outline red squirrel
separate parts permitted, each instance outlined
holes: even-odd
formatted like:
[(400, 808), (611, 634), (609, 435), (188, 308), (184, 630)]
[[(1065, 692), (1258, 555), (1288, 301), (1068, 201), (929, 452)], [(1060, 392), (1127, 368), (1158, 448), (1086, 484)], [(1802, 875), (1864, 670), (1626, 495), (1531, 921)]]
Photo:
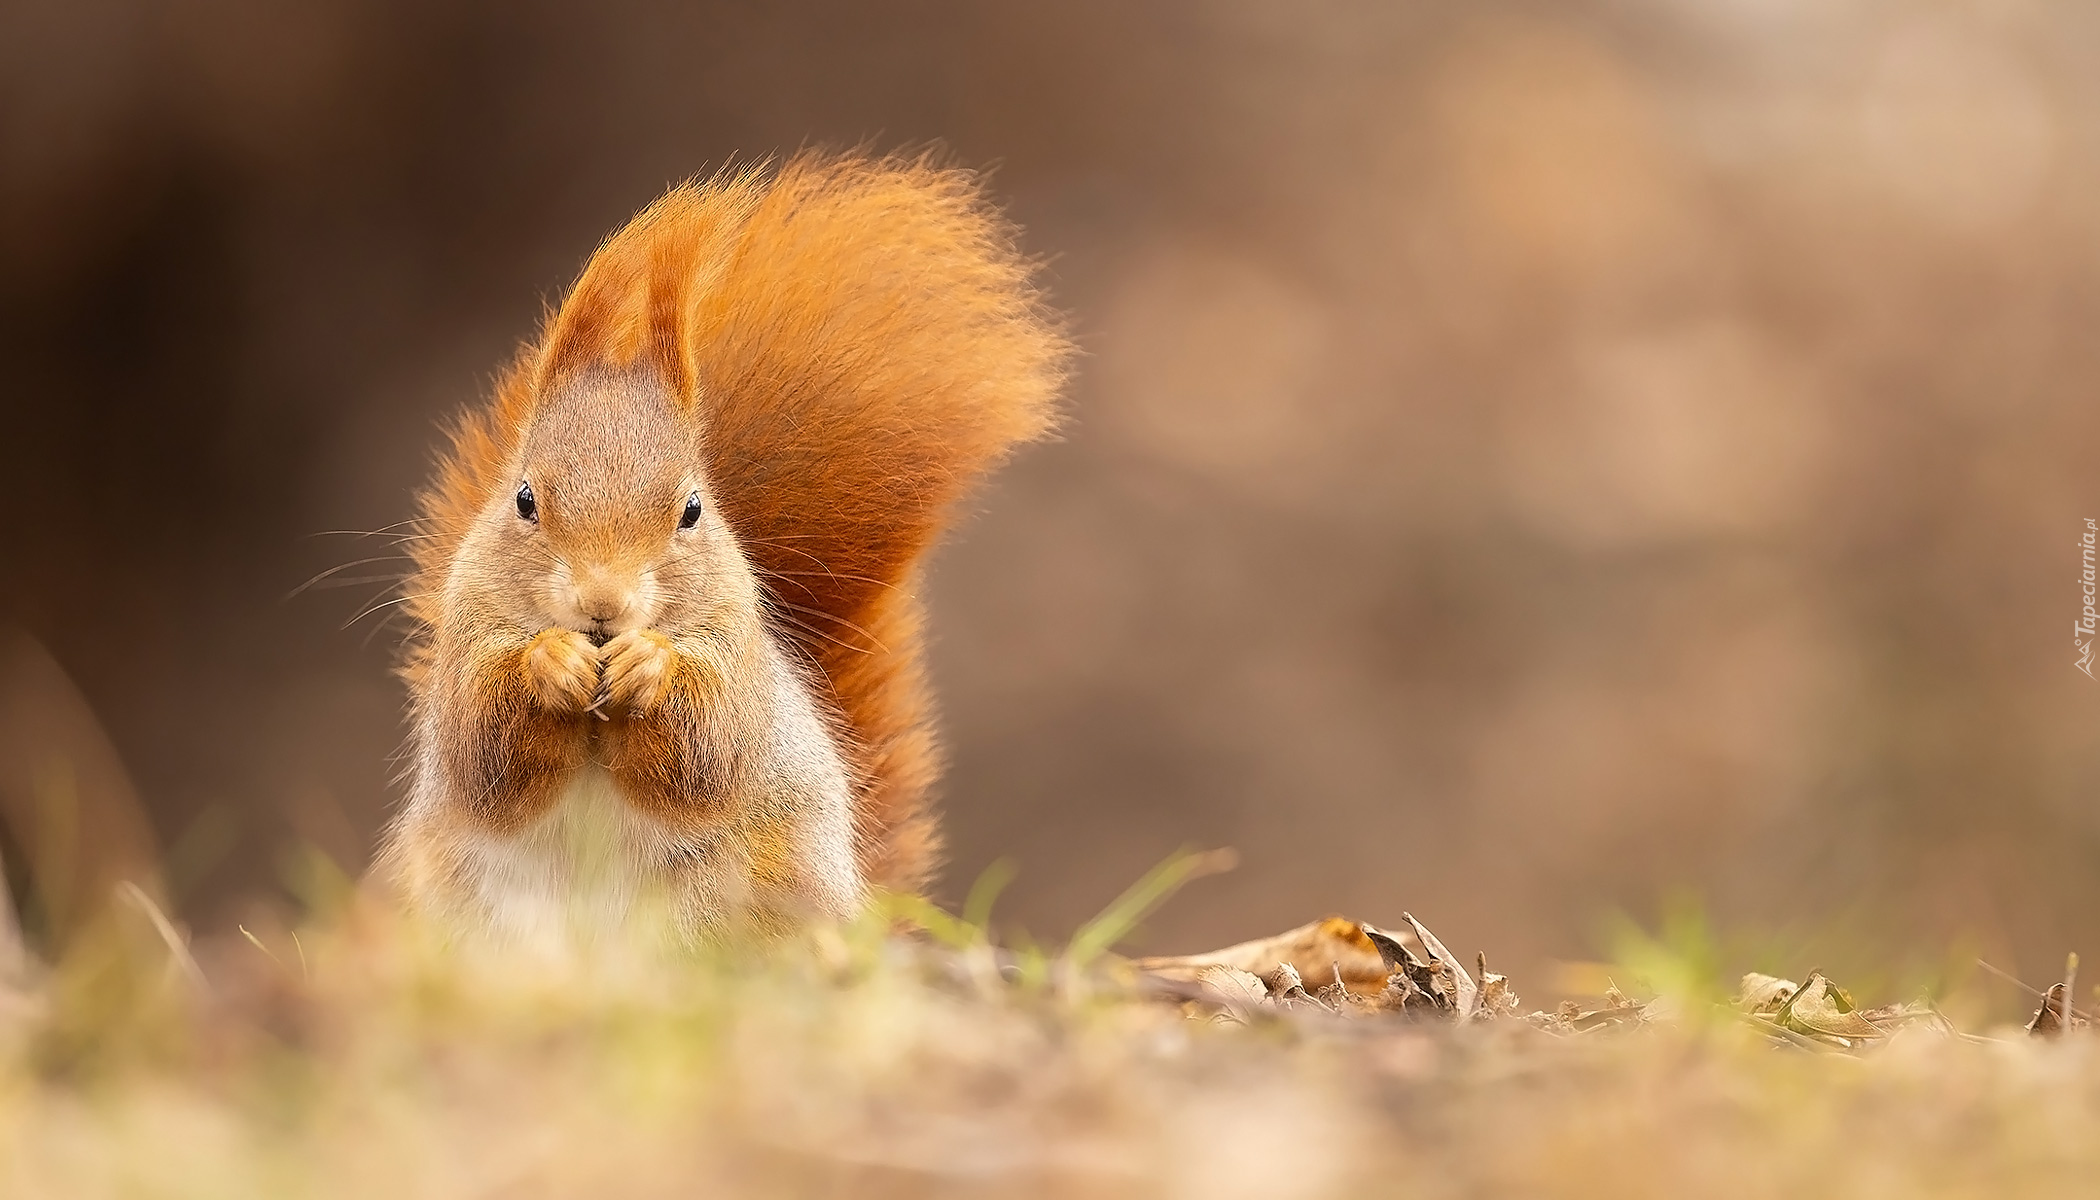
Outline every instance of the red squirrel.
[(738, 169), (674, 188), (601, 245), (541, 332), (498, 380), (492, 400), (463, 417), (421, 505), (406, 605), (417, 625), (402, 669), (413, 699), (409, 798), (387, 832), (377, 868), (415, 911), (501, 940), (606, 939), (641, 921), (645, 906), (672, 936), (692, 941), (852, 915), (873, 887), (911, 891), (926, 882), (940, 845), (927, 794), (940, 768), (922, 652), (921, 564), (962, 497), (1016, 446), (1049, 431), (1071, 349), (1009, 227), (972, 174), (921, 158), (803, 155), (775, 167)]

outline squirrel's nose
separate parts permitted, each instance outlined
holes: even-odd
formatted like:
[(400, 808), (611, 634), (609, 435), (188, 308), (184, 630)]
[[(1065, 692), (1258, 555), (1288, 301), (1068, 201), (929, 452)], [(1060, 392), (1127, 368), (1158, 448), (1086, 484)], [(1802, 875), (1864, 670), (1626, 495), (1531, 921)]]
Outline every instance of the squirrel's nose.
[(584, 603), (579, 606), (586, 617), (594, 623), (607, 624), (624, 614), (627, 605), (613, 599), (600, 597)]
[(634, 595), (631, 589), (600, 580), (580, 582), (576, 589), (575, 602), (578, 611), (589, 621), (599, 624), (611, 624), (626, 615), (633, 605)]

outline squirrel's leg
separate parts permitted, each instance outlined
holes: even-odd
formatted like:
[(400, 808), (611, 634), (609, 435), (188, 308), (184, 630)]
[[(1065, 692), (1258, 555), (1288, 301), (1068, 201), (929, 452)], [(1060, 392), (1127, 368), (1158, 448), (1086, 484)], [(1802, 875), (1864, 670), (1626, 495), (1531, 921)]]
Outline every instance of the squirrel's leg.
[(853, 850), (852, 780), (829, 724), (823, 719), (808, 687), (789, 662), (768, 643), (767, 670), (773, 684), (763, 813), (765, 817), (752, 837), (754, 881), (764, 904), (796, 922), (815, 916), (844, 919), (859, 912), (867, 896)]

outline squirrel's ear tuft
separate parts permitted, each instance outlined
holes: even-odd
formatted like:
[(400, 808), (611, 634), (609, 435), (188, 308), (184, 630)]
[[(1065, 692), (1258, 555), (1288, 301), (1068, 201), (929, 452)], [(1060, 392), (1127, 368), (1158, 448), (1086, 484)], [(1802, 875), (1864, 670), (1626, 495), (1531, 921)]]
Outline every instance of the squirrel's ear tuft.
[(690, 360), (693, 320), (700, 297), (714, 286), (733, 258), (739, 233), (763, 193), (757, 168), (723, 172), (703, 185), (687, 183), (672, 189), (600, 246), (549, 323), (539, 349), (535, 385), (541, 395), (583, 372), (645, 370), (663, 382), (681, 408), (692, 406), (696, 373)]

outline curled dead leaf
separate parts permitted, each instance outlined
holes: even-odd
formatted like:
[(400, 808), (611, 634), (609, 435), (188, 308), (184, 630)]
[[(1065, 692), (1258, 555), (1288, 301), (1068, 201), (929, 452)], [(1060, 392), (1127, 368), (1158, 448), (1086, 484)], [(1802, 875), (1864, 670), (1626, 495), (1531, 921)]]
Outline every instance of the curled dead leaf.
[(1775, 1022), (1798, 1032), (1850, 1040), (1881, 1038), (1887, 1033), (1860, 1014), (1849, 996), (1818, 972), (1813, 972), (1796, 992), (1786, 1000), (1774, 1015)]
[(2062, 982), (2057, 982), (2050, 985), (2040, 1005), (2026, 1027), (2030, 1035), (2041, 1037), (2053, 1037), (2061, 1035), (2067, 1027), (2065, 1012), (2067, 990)]
[(1362, 993), (1375, 994), (1384, 987), (1388, 972), (1380, 953), (1359, 923), (1335, 915), (1270, 937), (1252, 940), (1205, 953), (1180, 956), (1158, 956), (1136, 959), (1134, 964), (1141, 972), (1171, 978), (1194, 979), (1201, 969), (1214, 965), (1230, 966), (1272, 982), (1279, 965), (1287, 965), (1317, 988), (1329, 987), (1338, 977), (1344, 985)]
[(1445, 981), (1446, 970), (1439, 962), (1417, 957), (1400, 936), (1367, 924), (1361, 927), (1378, 948), (1389, 971), (1386, 987), (1377, 998), (1383, 1011), (1410, 1012), (1419, 1015), (1439, 1014), (1456, 1019), (1455, 989)]
[(1403, 913), (1403, 919), (1407, 921), (1417, 938), (1442, 970), (1450, 992), (1455, 1018), (1460, 1024), (1469, 1020), (1474, 1014), (1479, 993), (1477, 985), (1458, 960), (1431, 931), (1410, 913)]
[(1754, 972), (1743, 975), (1735, 1002), (1738, 1008), (1751, 1013), (1775, 1013), (1800, 990), (1800, 985), (1791, 980)]
[(1269, 1007), (1269, 990), (1257, 975), (1233, 967), (1215, 964), (1198, 970), (1195, 980), (1208, 999), (1220, 1006), (1235, 1019), (1251, 1023), (1260, 1011)]

